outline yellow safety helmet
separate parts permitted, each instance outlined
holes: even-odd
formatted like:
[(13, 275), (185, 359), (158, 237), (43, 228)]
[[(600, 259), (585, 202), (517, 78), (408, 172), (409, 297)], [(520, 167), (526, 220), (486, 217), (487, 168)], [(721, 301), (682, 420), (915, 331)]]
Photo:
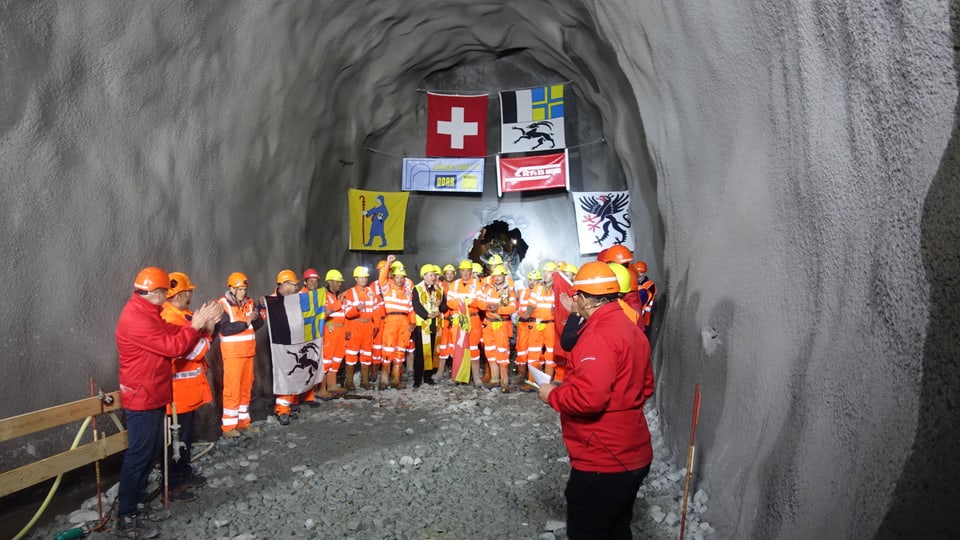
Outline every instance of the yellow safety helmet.
[(456, 272), (457, 269), (451, 264), (447, 264), (442, 268), (442, 272), (445, 273), (448, 271), (452, 271)]
[(527, 278), (530, 280), (542, 280), (542, 276), (541, 272), (537, 269), (534, 269), (528, 273)]
[(462, 270), (471, 270), (473, 269), (473, 265), (474, 263), (469, 259), (463, 259), (459, 264), (459, 269)]
[(344, 277), (340, 271), (335, 269), (327, 270), (324, 280), (327, 281), (344, 281)]
[(475, 263), (472, 263), (471, 268), (473, 272), (479, 274), (483, 272), (483, 269), (481, 264), (473, 262)]
[(196, 287), (191, 282), (189, 278), (185, 273), (179, 272), (171, 272), (169, 275), (170, 286), (167, 293), (167, 298), (171, 298), (181, 292), (194, 290)]
[(553, 272), (557, 270), (558, 269), (557, 264), (551, 261), (548, 261), (543, 265), (542, 270), (544, 272)]
[(232, 288), (245, 287), (249, 287), (249, 281), (246, 275), (240, 272), (234, 272), (229, 275), (227, 282), (227, 286)]
[(578, 268), (574, 265), (569, 263), (567, 263), (563, 266), (562, 271), (574, 274), (578, 273)]
[(614, 262), (609, 262), (608, 265), (614, 272), (617, 278), (620, 290), (619, 292), (624, 294), (630, 292), (631, 284), (631, 279), (630, 272), (621, 264)]
[(391, 275), (395, 277), (398, 276), (407, 276), (405, 269), (401, 264), (400, 266), (394, 267), (391, 272)]
[(438, 274), (441, 274), (442, 272), (441, 268), (437, 265), (435, 264), (431, 264), (431, 266), (434, 272)]
[(503, 265), (497, 265), (492, 269), (491, 274), (493, 276), (503, 275), (504, 276), (508, 275), (508, 273), (506, 269)]
[(497, 254), (494, 254), (489, 257), (487, 261), (487, 265), (491, 267), (502, 264), (503, 260), (501, 256)]
[(428, 263), (421, 266), (420, 272), (420, 276), (423, 277), (428, 273), (433, 272), (437, 272), (436, 267), (435, 265), (431, 264)]
[(368, 268), (364, 266), (356, 266), (353, 271), (352, 275), (354, 278), (365, 277), (370, 277), (370, 272)]
[(276, 280), (277, 284), (282, 284), (286, 282), (292, 282), (296, 283), (299, 282), (296, 274), (292, 270), (286, 269), (278, 273)]

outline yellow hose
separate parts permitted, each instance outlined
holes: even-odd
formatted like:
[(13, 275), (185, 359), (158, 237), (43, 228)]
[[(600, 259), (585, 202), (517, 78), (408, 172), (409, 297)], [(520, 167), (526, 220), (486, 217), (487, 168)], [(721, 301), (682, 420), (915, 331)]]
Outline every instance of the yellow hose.
[[(63, 474), (57, 476), (46, 497), (42, 504), (33, 517), (14, 538), (14, 540), (20, 540), (36, 523), (51, 501), (61, 481)], [(93, 417), (91, 416), (85, 419), (72, 444), (70, 450), (77, 448), (84, 432), (91, 422)]]

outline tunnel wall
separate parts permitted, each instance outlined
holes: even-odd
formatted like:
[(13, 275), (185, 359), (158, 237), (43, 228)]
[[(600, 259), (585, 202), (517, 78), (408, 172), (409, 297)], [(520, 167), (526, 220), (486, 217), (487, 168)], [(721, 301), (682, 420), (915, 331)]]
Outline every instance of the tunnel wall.
[[(336, 197), (347, 187), (383, 188), (392, 166), (363, 149), (374, 141), (383, 150), (420, 155), (417, 127), (387, 136), (401, 118), (422, 124), (415, 90), (432, 76), (483, 55), (516, 49), (577, 86), (578, 97), (597, 107), (608, 145), (621, 165), (644, 236), (638, 250), (662, 285), (665, 319), (656, 353), (658, 400), (677, 456), (685, 444), (694, 382), (704, 386), (696, 478), (712, 495), (711, 520), (725, 538), (861, 537), (878, 529), (893, 497), (910, 502), (917, 492), (899, 479), (904, 466), (916, 461), (918, 413), (937, 426), (941, 410), (923, 402), (925, 370), (942, 365), (923, 361), (931, 289), (957, 266), (924, 263), (920, 243), (924, 202), (949, 138), (957, 90), (946, 2), (918, 1), (867, 9), (839, 3), (691, 3), (577, 2), (149, 2), (132, 9), (123, 1), (7, 3), (0, 6), (0, 77), (7, 82), (0, 90), (0, 220), (3, 228), (0, 295), (15, 312), (1, 320), (7, 376), (0, 383), (2, 417), (83, 397), (90, 376), (109, 389), (117, 383), (112, 330), (137, 269), (149, 263), (188, 272), (198, 285), (197, 300), (218, 296), (229, 271), (247, 271), (257, 294), (267, 293), (280, 267), (349, 267), (369, 256), (347, 252), (343, 205)], [(511, 197), (502, 205), (488, 198), (447, 200), (447, 212), (467, 218), (449, 231), (449, 242), (461, 242), (489, 215), (545, 215), (546, 227), (570, 205), (554, 199)], [(72, 437), (71, 433), (0, 447), (0, 462), (15, 463)], [(423, 223), (407, 257), (446, 257), (445, 238)], [(261, 376), (256, 392), (266, 401), (270, 390)], [(417, 196), (422, 213), (437, 209)]]
[[(943, 399), (920, 392), (923, 379), (942, 380), (935, 370), (951, 363), (923, 362), (931, 282), (954, 282), (958, 266), (938, 264), (939, 273), (927, 273), (920, 245), (924, 201), (944, 153), (954, 119), (956, 81), (947, 3), (919, 1), (869, 6), (836, 2), (702, 4), (648, 3), (640, 11), (630, 2), (593, 2), (599, 24), (613, 44), (636, 93), (658, 178), (658, 198), (668, 237), (664, 255), (669, 303), (658, 353), (658, 401), (668, 421), (675, 454), (681, 459), (686, 449), (694, 383), (703, 383), (696, 473), (710, 494), (726, 494), (712, 503), (713, 520), (729, 538), (861, 538), (874, 534), (887, 514), (896, 485), (900, 499), (946, 502), (956, 509), (956, 486), (938, 487), (901, 476), (931, 468), (902, 469), (908, 460), (921, 463), (936, 438), (957, 430), (942, 425), (952, 416)], [(908, 515), (897, 516), (898, 525), (927, 530), (931, 521), (943, 522), (951, 511), (909, 503)], [(917, 421), (921, 405), (929, 418), (921, 431)]]

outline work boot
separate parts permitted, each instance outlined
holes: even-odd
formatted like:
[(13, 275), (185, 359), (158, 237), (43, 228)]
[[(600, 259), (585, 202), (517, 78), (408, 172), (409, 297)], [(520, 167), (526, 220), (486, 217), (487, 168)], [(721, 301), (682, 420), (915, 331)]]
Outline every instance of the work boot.
[(144, 524), (138, 514), (119, 515), (117, 522), (116, 536), (119, 538), (136, 539), (136, 540), (157, 538), (160, 535), (158, 530)]
[(355, 383), (354, 385), (355, 365), (346, 365), (345, 387), (347, 391), (352, 391), (356, 390)]
[(446, 370), (447, 357), (439, 358), (438, 365), (431, 376), (437, 376), (441, 381), (443, 377)]
[(500, 386), (500, 372), (498, 367), (495, 362), (488, 362), (486, 371), (487, 377), (485, 377), (485, 382), (484, 386), (489, 389), (492, 389)]
[(288, 414), (281, 414), (277, 415), (278, 423), (283, 426), (288, 426), (290, 423), (290, 415)]
[(482, 378), (480, 373), (480, 369), (479, 362), (475, 362), (471, 361), (471, 372), (474, 385), (478, 388), (483, 387), (483, 383)]
[(346, 393), (346, 389), (339, 387), (337, 381), (337, 372), (330, 371), (326, 374), (325, 379), (325, 385), (327, 390), (333, 398), (339, 397)]
[(392, 374), (392, 379), (391, 384), (393, 388), (398, 389), (403, 389), (407, 386), (401, 381), (401, 369), (402, 365), (396, 362), (393, 367)]
[(370, 390), (372, 387), (369, 376), (370, 374), (370, 366), (366, 365), (361, 365), (361, 376), (360, 387), (366, 390)]
[(251, 425), (250, 425), (243, 427), (237, 429), (242, 433), (250, 434), (259, 433), (260, 429), (258, 427)]
[(169, 501), (174, 502), (190, 502), (196, 500), (197, 496), (192, 490), (186, 489), (181, 489), (177, 490), (171, 490), (168, 495)]
[(390, 364), (382, 363), (381, 368), (378, 386), (379, 390), (386, 390), (389, 386), (390, 368)]
[(500, 388), (502, 393), (509, 393), (509, 364), (498, 365), (500, 373)]
[(517, 364), (517, 384), (522, 385), (527, 378), (527, 364)]
[(228, 438), (236, 438), (241, 437), (241, 432), (237, 429), (232, 429), (225, 432), (223, 432), (223, 437)]

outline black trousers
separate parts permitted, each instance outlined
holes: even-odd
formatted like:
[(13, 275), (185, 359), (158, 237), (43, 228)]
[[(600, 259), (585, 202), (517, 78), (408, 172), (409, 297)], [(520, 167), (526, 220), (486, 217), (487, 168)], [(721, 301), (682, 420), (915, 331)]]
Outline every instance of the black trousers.
[[(413, 373), (414, 385), (419, 386), (423, 382), (425, 373), (424, 368), (423, 338), (421, 332), (421, 327), (417, 326), (413, 332), (414, 352)], [(437, 345), (436, 338), (436, 332), (435, 325), (430, 325), (430, 333), (431, 345), (434, 351)], [(436, 366), (425, 374), (427, 378), (431, 377), (436, 370)]]
[(567, 535), (570, 540), (591, 539), (632, 539), (631, 525), (634, 505), (639, 488), (649, 471), (649, 465), (641, 469), (619, 473), (608, 473), (586, 472), (572, 469), (565, 491), (567, 506)]

